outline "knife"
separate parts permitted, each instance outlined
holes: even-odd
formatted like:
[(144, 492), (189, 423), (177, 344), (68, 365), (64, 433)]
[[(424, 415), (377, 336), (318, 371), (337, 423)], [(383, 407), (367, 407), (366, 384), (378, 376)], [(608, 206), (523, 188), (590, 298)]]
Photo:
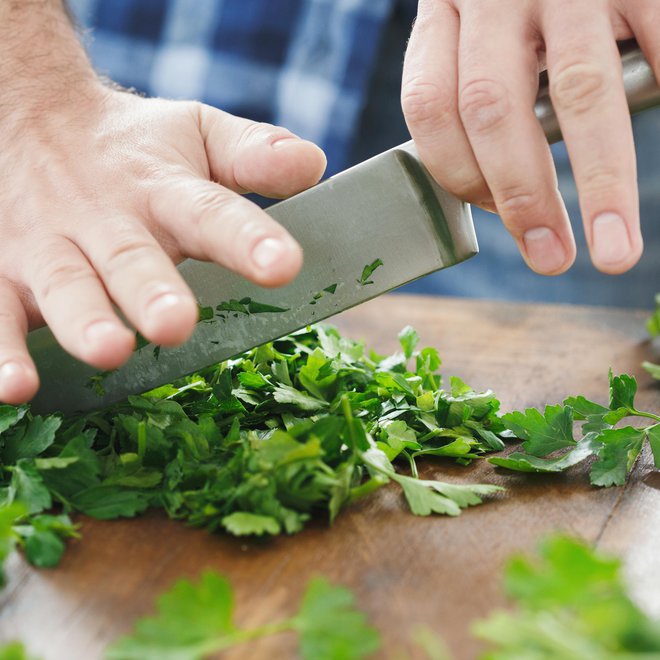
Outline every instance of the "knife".
[[(102, 373), (66, 354), (46, 327), (28, 333), (28, 347), (40, 373), (41, 387), (31, 406), (34, 412), (61, 412), (67, 414), (103, 408), (132, 394), (143, 392), (343, 311), (425, 275), (462, 262), (479, 252), (469, 206), (439, 187), (424, 168), (411, 141), (383, 153), (330, 178), (312, 188), (267, 208), (267, 213), (289, 230), (302, 246), (306, 262), (295, 281), (279, 289), (264, 289), (217, 265), (189, 260), (178, 267), (204, 310), (191, 339), (179, 348), (161, 348), (148, 344), (140, 347), (126, 364), (112, 373)], [(627, 42), (621, 48), (624, 85), (631, 114), (660, 103), (660, 93), (650, 66), (634, 42)], [(550, 143), (562, 139), (548, 91), (547, 78), (542, 75), (535, 111)]]

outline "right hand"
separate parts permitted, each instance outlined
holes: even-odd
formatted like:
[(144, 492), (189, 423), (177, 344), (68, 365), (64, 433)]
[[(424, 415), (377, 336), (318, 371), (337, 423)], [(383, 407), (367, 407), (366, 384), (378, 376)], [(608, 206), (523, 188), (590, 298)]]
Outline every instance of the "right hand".
[(325, 157), (319, 148), (278, 127), (244, 120), (198, 103), (146, 99), (105, 88), (95, 81), (84, 95), (71, 94), (36, 112), (0, 117), (0, 170), (7, 173), (0, 194), (0, 401), (16, 404), (30, 399), (38, 389), (38, 376), (25, 344), (26, 330), (46, 323), (69, 354), (101, 370), (117, 368), (129, 358), (134, 347), (134, 332), (125, 326), (112, 308), (114, 302), (132, 326), (155, 344), (171, 346), (185, 342), (197, 323), (197, 301), (173, 265), (186, 257), (216, 262), (265, 287), (280, 286), (294, 279), (302, 264), (301, 249), (288, 233), (263, 211), (239, 194), (250, 190), (271, 197), (285, 197), (317, 183), (325, 168)]
[(653, 0), (421, 0), (405, 59), (402, 92), (403, 111), (421, 158), (438, 183), (458, 197), (498, 212), (528, 265), (539, 274), (553, 275), (565, 272), (575, 260), (576, 246), (566, 209), (559, 191), (550, 150), (533, 110), (541, 70), (547, 68), (550, 94), (566, 145), (576, 183), (587, 243), (593, 264), (604, 273), (617, 274), (631, 269), (644, 251), (640, 223), (634, 142), (616, 42), (635, 36), (660, 81), (660, 3)]

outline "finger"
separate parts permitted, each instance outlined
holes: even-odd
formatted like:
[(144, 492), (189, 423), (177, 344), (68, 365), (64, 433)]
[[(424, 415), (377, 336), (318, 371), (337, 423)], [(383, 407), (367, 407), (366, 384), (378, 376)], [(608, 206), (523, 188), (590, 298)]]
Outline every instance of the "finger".
[[(534, 113), (534, 103), (538, 86), (538, 66), (536, 37), (526, 14), (507, 2), (503, 8), (501, 0), (483, 0), (478, 3), (465, 3), (461, 15), (459, 63), (459, 110), (471, 145), (504, 223), (516, 241), (528, 265), (537, 272), (548, 275), (561, 273), (571, 265), (575, 256), (575, 245), (567, 213), (557, 187), (557, 181), (549, 146)], [(498, 30), (489, 30), (488, 26), (498, 24)]]
[(33, 264), (33, 269), (25, 273), (25, 281), (30, 287), (43, 317), (62, 347), (75, 357), (100, 369), (113, 369), (118, 367), (130, 357), (135, 342), (133, 333), (122, 324), (114, 312), (106, 293), (96, 273), (76, 246), (65, 238), (56, 238), (36, 252), (26, 262)]
[(37, 390), (39, 383), (37, 372), (33, 362), (27, 350), (25, 340), (28, 324), (25, 310), (13, 284), (6, 280), (0, 278), (0, 401), (14, 405), (22, 403), (33, 397)]
[(636, 263), (642, 253), (642, 239), (640, 231), (635, 156), (631, 124), (622, 82), (621, 65), (606, 3), (601, 0), (560, 0), (549, 10), (545, 10), (541, 18), (546, 44), (550, 92), (569, 155), (577, 187), (587, 240), (594, 265), (604, 272), (617, 273), (626, 271)]
[(228, 268), (262, 286), (269, 287), (280, 286), (292, 280), (299, 271), (302, 264), (302, 252), (299, 246), (283, 228), (252, 202), (217, 184), (194, 177), (178, 177), (161, 181), (151, 195), (150, 212), (153, 218), (176, 239), (182, 252), (191, 257), (215, 262)]
[(271, 198), (283, 198), (310, 187), (319, 181), (326, 167), (326, 159), (322, 150), (310, 141), (303, 140), (283, 128), (264, 123), (260, 123), (237, 117), (205, 105), (198, 105), (199, 125), (204, 140), (211, 173), (216, 181), (236, 192), (254, 192)]
[(444, 1), (434, 0), (420, 0), (417, 16), (407, 49), (403, 72), (401, 102), (407, 125), (422, 160), (435, 180), (454, 195), (477, 204), (488, 203), (491, 199), (490, 192), (480, 170), (466, 135), (458, 112), (457, 97), (458, 88), (457, 59), (459, 20), (455, 10)]
[(170, 346), (178, 345), (187, 340), (193, 331), (198, 318), (198, 311), (194, 296), (168, 256), (142, 223), (132, 217), (121, 216), (92, 223), (77, 239), (78, 244), (101, 278), (111, 297), (134, 327), (150, 341), (159, 345)]

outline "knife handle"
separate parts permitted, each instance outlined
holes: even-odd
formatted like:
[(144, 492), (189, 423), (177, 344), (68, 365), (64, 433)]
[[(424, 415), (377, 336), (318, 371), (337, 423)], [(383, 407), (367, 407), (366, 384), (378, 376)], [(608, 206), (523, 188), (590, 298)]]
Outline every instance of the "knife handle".
[[(623, 82), (630, 113), (634, 114), (660, 104), (660, 90), (651, 67), (641, 51), (635, 40), (629, 40), (619, 43), (621, 57)], [(561, 130), (550, 98), (547, 73), (541, 75), (539, 91), (535, 105), (535, 113), (549, 142), (553, 143), (562, 140)]]

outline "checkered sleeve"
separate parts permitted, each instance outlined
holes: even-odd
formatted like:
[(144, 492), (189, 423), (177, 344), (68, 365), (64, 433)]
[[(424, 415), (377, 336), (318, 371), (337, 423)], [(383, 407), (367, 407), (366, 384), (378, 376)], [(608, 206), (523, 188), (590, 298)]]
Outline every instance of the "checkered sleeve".
[(328, 173), (334, 173), (345, 166), (364, 103), (380, 37), (395, 0), (70, 0), (72, 8), (83, 25), (89, 28), (88, 50), (97, 70), (119, 83), (148, 95), (201, 100), (235, 114), (284, 126), (302, 137), (316, 141), (328, 154)]

